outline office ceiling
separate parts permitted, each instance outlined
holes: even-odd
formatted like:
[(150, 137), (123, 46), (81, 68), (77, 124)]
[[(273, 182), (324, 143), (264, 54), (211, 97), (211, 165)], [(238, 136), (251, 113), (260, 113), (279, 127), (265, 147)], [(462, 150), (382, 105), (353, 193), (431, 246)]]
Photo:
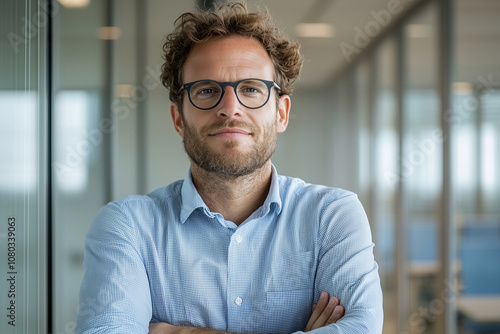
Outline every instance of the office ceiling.
[[(357, 55), (368, 47), (363, 44), (365, 40), (372, 42), (384, 32), (386, 27), (393, 23), (409, 8), (417, 1), (405, 0), (323, 0), (306, 1), (262, 0), (261, 2), (267, 6), (276, 19), (290, 35), (298, 39), (301, 44), (305, 60), (303, 75), (298, 85), (309, 87), (323, 83), (334, 76), (353, 61)], [(335, 35), (330, 38), (308, 38), (297, 36), (294, 28), (301, 23), (328, 23), (333, 25), (335, 29)], [(363, 33), (367, 38), (363, 40)], [(368, 36), (367, 31), (373, 36)], [(388, 14), (385, 18), (383, 13)]]
[[(277, 24), (281, 28), (291, 37), (300, 42), (305, 60), (304, 69), (300, 80), (295, 86), (300, 87), (310, 87), (324, 83), (352, 61), (365, 47), (357, 48), (363, 40), (355, 41), (357, 27), (366, 34), (366, 29), (371, 29), (372, 37), (366, 35), (370, 41), (376, 39), (378, 35), (382, 33), (385, 25), (392, 24), (400, 15), (417, 2), (410, 0), (313, 0), (309, 1), (287, 0), (247, 0), (247, 4), (251, 7), (267, 8)], [(296, 32), (296, 26), (302, 23), (325, 23), (333, 25), (335, 36), (326, 38), (310, 37), (299, 37)], [(193, 0), (191, 4), (181, 1), (150, 0), (150, 6), (158, 7), (153, 15), (159, 15), (160, 12), (178, 15), (185, 11), (194, 9), (197, 2)], [(342, 53), (341, 45), (345, 48), (348, 58)], [(159, 34), (151, 37), (158, 38)], [(159, 7), (165, 8), (158, 11)]]
[[(267, 8), (278, 25), (289, 35), (300, 42), (305, 59), (304, 69), (300, 80), (296, 85), (297, 89), (308, 88), (323, 84), (332, 78), (350, 64), (350, 60), (367, 48), (363, 43), (377, 39), (383, 33), (383, 29), (398, 20), (408, 9), (417, 4), (419, 0), (312, 0), (308, 1), (290, 0), (246, 0), (250, 7), (257, 6)], [(457, 71), (457, 81), (475, 81), (479, 75), (489, 75), (497, 63), (500, 52), (500, 21), (498, 17), (500, 10), (500, 0), (459, 0), (454, 3), (459, 10), (455, 18), (456, 34), (460, 38), (455, 44), (456, 49), (455, 58), (459, 65)], [(173, 29), (173, 21), (182, 13), (197, 8), (197, 0), (181, 1), (151, 0), (137, 2), (133, 0), (114, 0), (114, 15), (126, 17), (125, 21), (133, 25), (134, 14), (137, 4), (145, 6), (147, 18), (148, 52), (160, 52), (164, 36)], [(84, 30), (90, 20), (103, 20), (92, 15), (90, 9), (85, 16), (83, 10), (69, 10), (59, 28), (63, 39), (88, 38), (96, 38), (95, 30)], [(433, 15), (420, 15), (414, 30), (405, 32), (421, 39), (423, 46), (427, 37), (436, 40), (437, 17), (435, 10)], [(333, 25), (335, 35), (327, 38), (301, 37), (297, 35), (296, 26), (302, 23), (325, 23)], [(417, 66), (422, 69), (420, 75), (424, 84), (428, 76), (436, 73), (435, 65), (425, 63), (430, 60), (436, 61), (436, 57), (427, 57), (429, 51), (424, 48), (416, 48), (414, 60), (421, 63)], [(104, 2), (100, 0), (90, 0), (90, 7), (102, 6)], [(133, 40), (133, 36), (125, 35), (119, 38)], [(429, 35), (426, 27), (435, 30)]]

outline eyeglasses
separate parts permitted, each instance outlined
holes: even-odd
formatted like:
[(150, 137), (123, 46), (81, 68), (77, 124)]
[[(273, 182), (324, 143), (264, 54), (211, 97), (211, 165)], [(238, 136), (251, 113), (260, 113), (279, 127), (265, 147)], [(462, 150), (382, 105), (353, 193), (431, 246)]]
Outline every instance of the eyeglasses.
[(240, 104), (250, 109), (257, 109), (262, 107), (268, 102), (271, 88), (274, 87), (279, 91), (282, 89), (274, 82), (260, 79), (251, 78), (233, 82), (220, 82), (212, 80), (200, 80), (184, 84), (177, 92), (178, 96), (184, 88), (187, 91), (189, 99), (192, 105), (199, 109), (204, 110), (212, 109), (218, 105), (223, 98), (226, 86), (233, 87), (235, 94)]

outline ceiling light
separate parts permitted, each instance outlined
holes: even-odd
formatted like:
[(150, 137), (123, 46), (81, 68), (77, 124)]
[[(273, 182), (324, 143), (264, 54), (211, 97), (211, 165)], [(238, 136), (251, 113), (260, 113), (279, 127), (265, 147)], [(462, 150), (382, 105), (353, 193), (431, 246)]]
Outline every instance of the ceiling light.
[(132, 96), (132, 91), (133, 93), (134, 86), (130, 84), (120, 84), (115, 87), (115, 93), (117, 97), (121, 97), (128, 98)]
[(325, 23), (300, 23), (295, 28), (296, 35), (300, 37), (315, 38), (331, 38), (335, 36), (335, 29), (333, 25)]
[(410, 38), (427, 38), (432, 36), (432, 30), (431, 26), (424, 24), (408, 24), (406, 27), (406, 36)]
[(473, 87), (471, 83), (469, 82), (454, 82), (453, 85), (453, 93), (457, 95), (472, 95), (473, 93)]
[(81, 8), (89, 6), (90, 0), (58, 0), (58, 2), (67, 8)]
[(121, 33), (120, 28), (112, 26), (104, 26), (99, 28), (98, 32), (98, 36), (100, 39), (107, 40), (115, 40), (119, 38)]

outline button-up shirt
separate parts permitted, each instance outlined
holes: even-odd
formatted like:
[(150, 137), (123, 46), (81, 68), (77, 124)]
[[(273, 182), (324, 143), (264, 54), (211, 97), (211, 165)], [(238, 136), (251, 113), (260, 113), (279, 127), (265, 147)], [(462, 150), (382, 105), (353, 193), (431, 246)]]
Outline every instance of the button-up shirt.
[(369, 225), (366, 215), (356, 195), (345, 190), (309, 184), (299, 179), (278, 175), (273, 165), (270, 189), (264, 204), (238, 226), (207, 207), (194, 186), (189, 172), (185, 178), (144, 196), (132, 196), (110, 203), (101, 209), (90, 229), (85, 243), (84, 277), (81, 288), (76, 333), (147, 333), (149, 322), (167, 322), (174, 325), (207, 327), (232, 332), (275, 333), (289, 333), (303, 331), (321, 292), (326, 291), (332, 296), (338, 297), (345, 308), (345, 316), (335, 324), (318, 329), (313, 333), (381, 333), (383, 320), (382, 296)]

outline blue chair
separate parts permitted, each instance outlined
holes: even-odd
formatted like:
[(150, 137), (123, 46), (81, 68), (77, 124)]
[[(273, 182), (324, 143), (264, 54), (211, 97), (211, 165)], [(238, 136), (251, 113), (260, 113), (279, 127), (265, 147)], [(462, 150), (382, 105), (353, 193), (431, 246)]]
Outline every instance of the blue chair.
[(408, 233), (409, 247), (408, 251), (410, 261), (427, 262), (437, 261), (438, 255), (437, 244), (438, 232), (436, 223), (432, 221), (415, 221), (410, 224)]
[(460, 249), (460, 256), (462, 264), (462, 278), (464, 287), (463, 294), (500, 294), (500, 242), (488, 241), (482, 240), (463, 240)]
[[(482, 238), (469, 238), (462, 241), (459, 251), (462, 267), (463, 295), (494, 294), (500, 294), (500, 239)], [(488, 324), (482, 324), (476, 323), (469, 319), (466, 319), (466, 327), (477, 332), (496, 332), (500, 331), (500, 323)]]
[(393, 221), (390, 217), (383, 217), (376, 226), (376, 235), (375, 246), (377, 250), (379, 258), (379, 265), (381, 265), (381, 271), (388, 273), (394, 269), (395, 236), (395, 227)]
[(462, 230), (462, 238), (464, 241), (473, 240), (478, 239), (476, 240), (492, 241), (496, 241), (500, 243), (500, 223), (492, 221), (478, 221), (472, 222), (473, 221), (466, 223)]
[[(431, 268), (435, 266), (438, 262), (438, 228), (436, 222), (428, 220), (415, 220), (410, 223), (407, 232), (407, 246), (408, 258), (410, 262), (410, 266), (421, 266), (426, 267), (427, 265)], [(435, 278), (435, 274), (432, 270), (427, 273), (424, 272), (413, 277), (416, 277), (417, 301), (416, 299), (417, 306), (422, 306), (429, 305), (435, 297), (435, 289), (434, 284)]]

